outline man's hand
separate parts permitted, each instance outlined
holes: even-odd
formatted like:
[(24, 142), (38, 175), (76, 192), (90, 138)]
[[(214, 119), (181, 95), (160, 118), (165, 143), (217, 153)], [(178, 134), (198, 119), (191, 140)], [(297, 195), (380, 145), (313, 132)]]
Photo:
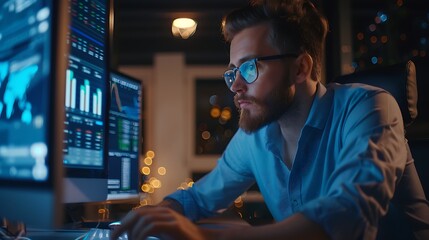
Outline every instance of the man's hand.
[(200, 229), (188, 219), (171, 209), (166, 207), (154, 206), (148, 206), (135, 209), (126, 215), (124, 219), (121, 220), (121, 225), (114, 229), (111, 239), (116, 240), (119, 236), (125, 232), (127, 232), (129, 239), (136, 240), (144, 240), (149, 236), (159, 236), (161, 239), (198, 240), (206, 239), (204, 237), (203, 230)]

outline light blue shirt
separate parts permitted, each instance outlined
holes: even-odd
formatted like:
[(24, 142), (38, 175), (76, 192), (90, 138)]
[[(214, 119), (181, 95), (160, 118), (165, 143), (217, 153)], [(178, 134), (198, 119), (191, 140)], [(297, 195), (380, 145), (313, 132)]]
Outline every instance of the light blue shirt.
[(291, 170), (284, 163), (284, 142), (278, 123), (274, 121), (253, 133), (247, 134), (240, 128), (232, 139), (213, 170), (189, 189), (178, 191), (168, 196), (180, 202), (183, 206), (186, 216), (194, 220), (208, 216), (217, 210), (228, 207), (235, 199), (253, 184), (257, 182), (266, 204), (276, 221), (281, 221), (298, 212), (321, 225), (333, 239), (375, 239), (379, 219), (386, 211), (395, 190), (395, 185), (402, 173), (405, 166), (407, 156), (402, 117), (398, 106), (394, 98), (383, 90), (359, 84), (330, 84), (327, 88), (319, 84), (307, 121), (302, 129), (295, 158)]

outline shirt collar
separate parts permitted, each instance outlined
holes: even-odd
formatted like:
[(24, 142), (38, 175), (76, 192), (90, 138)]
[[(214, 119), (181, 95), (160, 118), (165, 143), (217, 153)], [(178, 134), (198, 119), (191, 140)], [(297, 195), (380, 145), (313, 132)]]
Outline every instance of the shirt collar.
[[(323, 129), (325, 125), (331, 110), (331, 104), (333, 95), (333, 91), (328, 91), (326, 87), (322, 83), (318, 82), (316, 91), (310, 111), (306, 121), (305, 126), (313, 127), (319, 129)], [(278, 121), (274, 121), (269, 124), (261, 129), (261, 130), (265, 132), (265, 138), (269, 147), (272, 144), (277, 145), (277, 148), (281, 149), (283, 142), (277, 139), (283, 139)]]
[(333, 96), (333, 91), (327, 91), (326, 87), (318, 81), (316, 93), (308, 116), (306, 121), (305, 126), (309, 126), (320, 129), (323, 129), (325, 125), (330, 112), (332, 107), (331, 100)]

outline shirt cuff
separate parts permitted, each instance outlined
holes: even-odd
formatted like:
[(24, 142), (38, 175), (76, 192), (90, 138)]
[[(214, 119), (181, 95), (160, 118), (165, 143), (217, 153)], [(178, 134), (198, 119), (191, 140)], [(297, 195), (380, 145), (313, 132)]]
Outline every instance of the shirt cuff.
[(183, 215), (185, 216), (192, 221), (197, 221), (200, 217), (197, 211), (196, 203), (190, 195), (186, 190), (179, 190), (165, 197), (165, 199), (172, 199), (178, 202), (182, 205), (183, 211)]

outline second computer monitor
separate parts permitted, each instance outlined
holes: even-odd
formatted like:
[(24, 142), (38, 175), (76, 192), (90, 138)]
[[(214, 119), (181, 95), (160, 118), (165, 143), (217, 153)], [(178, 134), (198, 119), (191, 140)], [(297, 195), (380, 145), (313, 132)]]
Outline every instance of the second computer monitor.
[(108, 104), (107, 97), (109, 85), (109, 41), (111, 0), (68, 0), (70, 4), (69, 11), (71, 18), (68, 28), (67, 41), (70, 51), (67, 56), (68, 66), (64, 73), (65, 83), (65, 94), (64, 149), (64, 156), (63, 163), (65, 167), (64, 192), (64, 203), (71, 203), (103, 201), (107, 198), (107, 153), (106, 149), (107, 141), (107, 114)]
[(142, 82), (127, 75), (116, 72), (111, 72), (110, 77), (110, 97), (111, 95), (109, 114), (109, 137), (108, 164), (109, 168), (108, 173), (108, 200), (121, 200), (138, 198), (140, 185), (139, 163), (141, 126)]

